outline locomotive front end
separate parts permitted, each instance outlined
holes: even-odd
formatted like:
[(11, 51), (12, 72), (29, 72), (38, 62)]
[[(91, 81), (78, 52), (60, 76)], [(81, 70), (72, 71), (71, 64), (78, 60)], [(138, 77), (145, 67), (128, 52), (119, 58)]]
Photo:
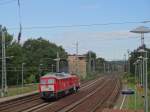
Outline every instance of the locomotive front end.
[(40, 85), (39, 90), (40, 88), (41, 98), (44, 99), (49, 99), (55, 97), (55, 79), (53, 78), (41, 78), (40, 81)]

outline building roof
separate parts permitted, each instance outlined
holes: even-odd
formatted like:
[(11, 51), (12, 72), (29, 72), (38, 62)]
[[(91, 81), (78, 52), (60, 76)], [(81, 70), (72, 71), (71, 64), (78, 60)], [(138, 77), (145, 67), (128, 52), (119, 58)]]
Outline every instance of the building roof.
[(47, 78), (52, 77), (58, 79), (62, 79), (71, 77), (74, 76), (67, 73), (49, 73), (45, 75), (40, 78)]
[[(77, 57), (86, 57), (86, 55), (77, 55)], [(76, 56), (76, 54), (72, 54), (74, 55), (67, 55), (70, 56)]]

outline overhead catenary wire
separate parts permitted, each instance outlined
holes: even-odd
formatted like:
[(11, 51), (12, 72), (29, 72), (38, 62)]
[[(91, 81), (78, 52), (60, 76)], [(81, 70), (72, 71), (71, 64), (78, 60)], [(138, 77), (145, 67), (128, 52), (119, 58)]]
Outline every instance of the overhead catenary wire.
[[(146, 21), (131, 21), (121, 22), (117, 22), (103, 23), (88, 24), (84, 24), (70, 25), (63, 25), (49, 26), (33, 26), (25, 27), (22, 29), (27, 30), (42, 29), (48, 29), (63, 28), (69, 28), (84, 27), (92, 27), (99, 26), (114, 25), (129, 24), (135, 24), (140, 23), (138, 24), (143, 23), (144, 24), (145, 23), (149, 23), (150, 21), (148, 20)], [(7, 29), (11, 30), (16, 30), (20, 28), (17, 27), (12, 27)]]
[(1, 2), (0, 0), (0, 5), (4, 5), (12, 3), (18, 1), (16, 0), (2, 0)]

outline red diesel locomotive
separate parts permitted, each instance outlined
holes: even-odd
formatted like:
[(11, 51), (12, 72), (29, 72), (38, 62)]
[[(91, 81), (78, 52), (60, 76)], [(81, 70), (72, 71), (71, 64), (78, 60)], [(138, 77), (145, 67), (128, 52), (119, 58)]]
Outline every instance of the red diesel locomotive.
[(58, 97), (66, 95), (66, 94), (76, 92), (80, 87), (80, 83), (79, 78), (75, 75), (71, 75), (63, 73), (51, 73), (50, 75), (50, 73), (46, 75), (41, 77), (40, 80), (39, 89), (40, 95), (41, 93), (41, 98), (47, 100), (45, 99), (55, 98), (57, 99)]

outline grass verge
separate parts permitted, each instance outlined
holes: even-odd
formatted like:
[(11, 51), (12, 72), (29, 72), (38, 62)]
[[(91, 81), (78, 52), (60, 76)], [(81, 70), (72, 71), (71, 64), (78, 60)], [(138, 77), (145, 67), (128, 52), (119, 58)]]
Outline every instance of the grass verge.
[(25, 87), (18, 86), (17, 88), (16, 86), (10, 87), (8, 88), (8, 92), (6, 96), (5, 97), (18, 95), (27, 93), (35, 91), (38, 89), (38, 84), (29, 84), (27, 85), (23, 86)]
[[(128, 95), (126, 98), (123, 108), (126, 109), (144, 109), (144, 96), (143, 98), (144, 94), (144, 90), (137, 88), (137, 85), (135, 89), (135, 83), (134, 79), (135, 81), (134, 77), (129, 76), (131, 75), (125, 74), (125, 77), (123, 77), (123, 82), (128, 82), (126, 83), (127, 87), (128, 88), (129, 88), (135, 91), (136, 94), (132, 95)], [(150, 101), (150, 90), (148, 93), (148, 98), (149, 100), (147, 101)], [(150, 110), (150, 105), (149, 108)], [(136, 100), (136, 104), (135, 102)]]

